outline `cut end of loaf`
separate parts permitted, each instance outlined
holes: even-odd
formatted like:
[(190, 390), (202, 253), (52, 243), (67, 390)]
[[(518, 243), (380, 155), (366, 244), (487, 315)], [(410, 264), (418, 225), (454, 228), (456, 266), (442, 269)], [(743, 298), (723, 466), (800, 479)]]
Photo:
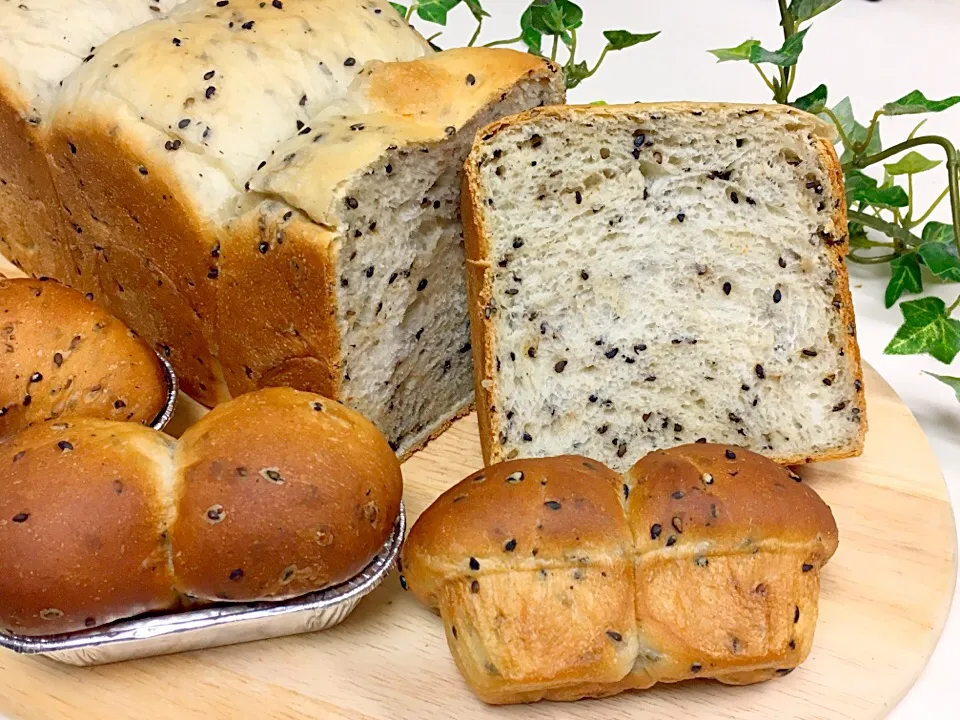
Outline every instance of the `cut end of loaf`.
[(853, 312), (844, 262), (847, 230), (840, 168), (820, 120), (789, 108), (681, 103), (590, 108), (541, 108), (485, 128), (468, 162), (468, 256), (477, 262), (471, 308), (480, 359), (477, 391), (488, 461), (580, 453), (623, 471), (648, 451), (697, 441), (737, 444), (787, 464), (859, 454), (866, 422)]

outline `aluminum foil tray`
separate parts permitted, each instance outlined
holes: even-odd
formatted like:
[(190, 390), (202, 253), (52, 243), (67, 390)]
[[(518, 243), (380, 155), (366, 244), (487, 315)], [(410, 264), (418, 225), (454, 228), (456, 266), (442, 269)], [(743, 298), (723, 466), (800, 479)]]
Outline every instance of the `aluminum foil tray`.
[(99, 628), (52, 636), (30, 637), (0, 633), (0, 646), (22, 654), (41, 655), (60, 662), (79, 666), (100, 665), (138, 658), (184, 652), (323, 630), (339, 624), (355, 609), (361, 599), (378, 587), (396, 562), (405, 535), (406, 521), (403, 503), (391, 535), (381, 551), (361, 573), (343, 584), (286, 601), (228, 605), (121, 621)]
[(160, 361), (163, 368), (167, 386), (166, 401), (164, 407), (150, 425), (150, 427), (161, 432), (171, 419), (174, 413), (178, 396), (178, 380), (173, 368), (169, 361), (158, 352), (157, 356)]

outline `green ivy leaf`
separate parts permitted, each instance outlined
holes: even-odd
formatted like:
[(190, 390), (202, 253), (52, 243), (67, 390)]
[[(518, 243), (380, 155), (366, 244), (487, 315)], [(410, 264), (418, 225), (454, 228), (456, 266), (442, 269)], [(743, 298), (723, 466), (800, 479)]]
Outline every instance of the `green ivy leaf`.
[(759, 41), (755, 40), (748, 40), (740, 45), (732, 48), (722, 48), (707, 51), (717, 57), (718, 62), (739, 61), (749, 60), (751, 51), (754, 46), (759, 46)]
[(589, 103), (590, 105), (597, 106), (607, 106), (608, 104), (606, 101), (602, 100), (596, 100), (598, 101), (593, 101)]
[(846, 190), (848, 203), (861, 202), (881, 207), (894, 208), (905, 207), (909, 205), (909, 197), (902, 187), (896, 186), (885, 188), (878, 187), (877, 181), (858, 170), (854, 170), (846, 175)]
[(490, 17), (490, 14), (485, 11), (482, 7), (479, 0), (463, 0), (465, 4), (469, 9), (475, 19), (479, 22), (486, 17)]
[(779, 50), (771, 52), (763, 48), (758, 44), (750, 48), (749, 61), (753, 64), (768, 63), (783, 67), (791, 67), (797, 64), (800, 55), (803, 49), (803, 41), (809, 27), (788, 38)]
[(822, 112), (825, 107), (828, 95), (828, 90), (827, 85), (821, 84), (810, 93), (801, 97), (790, 103), (795, 108), (815, 114)]
[(397, 3), (391, 2), (389, 4), (393, 7), (402, 18), (405, 18), (408, 11), (408, 7)]
[(905, 320), (884, 352), (895, 355), (928, 354), (946, 364), (950, 364), (960, 351), (960, 322), (948, 317), (944, 301), (936, 297), (925, 297), (915, 300), (901, 303), (900, 308)]
[(885, 169), (891, 176), (909, 174), (918, 174), (935, 168), (941, 164), (941, 161), (928, 159), (916, 151), (911, 151), (905, 155), (895, 163), (883, 165)]
[(953, 282), (960, 282), (960, 260), (955, 251), (951, 253), (952, 244), (937, 242), (929, 242), (922, 245), (918, 248), (918, 253), (932, 273), (941, 279)]
[(461, 0), (420, 0), (417, 10), (417, 15), (422, 19), (426, 21), (444, 26), (446, 25), (448, 12), (458, 5)]
[(927, 223), (923, 229), (921, 236), (925, 244), (934, 242), (943, 243), (949, 243), (952, 247), (954, 240), (953, 226), (936, 221), (932, 221)]
[(928, 375), (944, 383), (953, 389), (956, 395), (958, 400), (960, 400), (960, 378), (949, 376), (941, 375), (924, 371)]
[(838, 4), (842, 0), (792, 0), (789, 7), (789, 11), (793, 16), (797, 24), (804, 22), (814, 17)]
[(610, 50), (622, 50), (636, 45), (640, 43), (647, 42), (658, 36), (660, 32), (637, 34), (622, 30), (603, 31), (603, 35), (608, 41)]
[(576, 87), (585, 79), (589, 76), (590, 71), (585, 60), (564, 68), (564, 76), (567, 89), (572, 89)]
[(538, 55), (542, 55), (542, 40), (543, 34), (538, 28), (534, 26), (534, 5), (530, 5), (521, 17), (521, 39), (531, 53)]
[(891, 103), (883, 105), (883, 112), (887, 115), (921, 114), (931, 112), (940, 112), (960, 103), (960, 96), (955, 96), (937, 101), (927, 99), (921, 91), (915, 90), (902, 98)]
[[(840, 122), (840, 126), (850, 141), (854, 143), (863, 142), (866, 138), (868, 129), (855, 120), (851, 101), (847, 96), (831, 110)], [(874, 154), (883, 150), (879, 125), (875, 130), (866, 150), (867, 154)], [(841, 163), (848, 163), (853, 157), (852, 149), (846, 147), (841, 157)], [(830, 117), (823, 114), (822, 118), (828, 121), (832, 121)]]
[(851, 248), (867, 248), (871, 247), (868, 243), (868, 236), (863, 226), (855, 222), (852, 221), (848, 223), (848, 239)]
[(885, 294), (885, 304), (888, 309), (897, 302), (904, 292), (919, 293), (923, 291), (921, 271), (917, 255), (913, 252), (895, 258), (890, 262), (891, 278), (887, 286)]

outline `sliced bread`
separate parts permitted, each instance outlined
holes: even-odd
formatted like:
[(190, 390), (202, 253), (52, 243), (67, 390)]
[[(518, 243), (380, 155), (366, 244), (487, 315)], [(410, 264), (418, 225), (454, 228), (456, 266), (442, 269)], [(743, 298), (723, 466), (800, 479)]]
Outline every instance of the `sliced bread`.
[(861, 368), (846, 268), (847, 230), (841, 170), (825, 125), (814, 117), (788, 107), (677, 103), (612, 107), (562, 107), (538, 109), (486, 126), (468, 159), (463, 197), (478, 412), (486, 462), (574, 453), (588, 455), (622, 472), (649, 451), (697, 441), (736, 444), (788, 464), (856, 455), (861, 451), (866, 424)]
[(442, 52), (411, 62), (368, 64), (343, 99), (311, 119), (309, 131), (280, 146), (250, 181), (250, 191), (221, 250), (219, 289), (219, 350), (231, 392), (237, 394), (265, 385), (290, 385), (336, 398), (365, 415), (385, 434), (396, 451), (405, 456), (462, 414), (473, 400), (472, 367), (460, 207), (461, 170), (478, 128), (500, 117), (540, 105), (563, 102), (565, 90), (558, 67), (544, 59), (511, 50), (470, 48)]

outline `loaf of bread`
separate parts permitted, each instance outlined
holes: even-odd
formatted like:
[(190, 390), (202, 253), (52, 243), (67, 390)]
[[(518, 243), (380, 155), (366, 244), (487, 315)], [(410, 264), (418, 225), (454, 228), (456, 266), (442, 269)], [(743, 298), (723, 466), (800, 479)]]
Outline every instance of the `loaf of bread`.
[(582, 453), (623, 471), (649, 451), (701, 440), (742, 445), (787, 465), (860, 454), (866, 425), (861, 369), (846, 268), (847, 232), (842, 174), (824, 122), (789, 107), (678, 103), (674, 104), (536, 109), (485, 128), (467, 163), (464, 200), (477, 402), (486, 461)]
[(121, 322), (94, 303), (92, 298), (52, 281), (0, 279), (0, 439), (19, 432), (34, 424), (52, 421), (62, 417), (88, 417), (153, 425), (166, 409), (170, 390), (168, 377), (157, 355)]
[(796, 476), (766, 458), (732, 446), (693, 444), (648, 454), (624, 478), (597, 462), (574, 456), (506, 462), (475, 473), (442, 495), (413, 526), (402, 554), (404, 583), (425, 605), (440, 612), (453, 658), (471, 689), (486, 702), (497, 704), (598, 697), (692, 678), (712, 678), (728, 684), (746, 684), (788, 674), (810, 653), (817, 617), (820, 570), (837, 548), (837, 529), (829, 507)]
[(304, 0), (279, 4), (253, 0), (187, 0), (165, 16), (119, 34), (100, 45), (62, 85), (48, 137), (48, 150), (59, 198), (73, 230), (69, 240), (76, 262), (75, 286), (96, 292), (103, 303), (155, 346), (167, 348), (186, 392), (208, 406), (230, 397), (217, 354), (217, 319), (220, 312), (248, 317), (252, 327), (259, 323), (251, 305), (221, 307), (217, 298), (220, 258), (225, 239), (224, 228), (252, 173), (282, 141), (309, 125), (311, 115), (342, 95), (367, 61), (412, 59), (433, 51), (385, 0)]
[(473, 400), (472, 371), (460, 213), (460, 170), (479, 126), (501, 116), (544, 103), (563, 102), (565, 89), (559, 68), (547, 60), (516, 51), (469, 48), (442, 52), (410, 63), (368, 63), (344, 98), (310, 121), (311, 128), (278, 148), (251, 180), (250, 208), (235, 222), (222, 250), (218, 287), (221, 360), (232, 392), (243, 392), (261, 385), (285, 384), (338, 398), (374, 422), (402, 456), (413, 451), (464, 411)]
[(176, 441), (162, 433), (130, 423), (77, 418), (40, 425), (0, 442), (0, 628), (22, 635), (48, 635), (97, 626), (148, 611), (174, 610), (183, 602), (279, 600), (340, 583), (363, 569), (388, 539), (399, 512), (402, 482), (398, 461), (381, 434), (356, 412), (321, 396), (284, 389), (269, 389), (241, 397), (217, 408)]
[(0, 252), (25, 272), (69, 281), (74, 272), (69, 233), (74, 232), (64, 220), (45, 155), (52, 108), (60, 83), (109, 37), (126, 29), (160, 16), (176, 4), (176, 0), (31, 0), (27, 2), (0, 2), (0, 131)]

